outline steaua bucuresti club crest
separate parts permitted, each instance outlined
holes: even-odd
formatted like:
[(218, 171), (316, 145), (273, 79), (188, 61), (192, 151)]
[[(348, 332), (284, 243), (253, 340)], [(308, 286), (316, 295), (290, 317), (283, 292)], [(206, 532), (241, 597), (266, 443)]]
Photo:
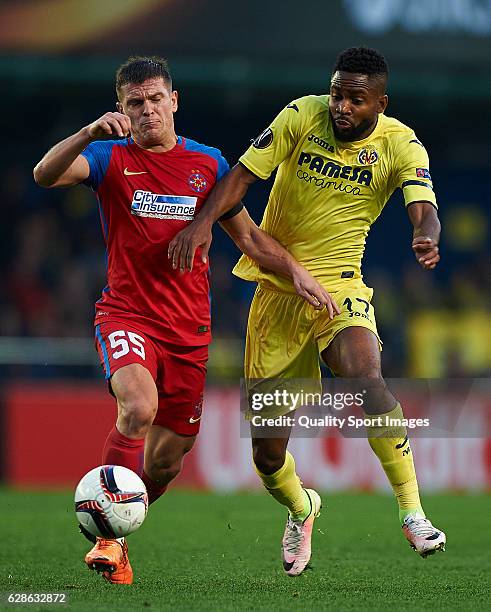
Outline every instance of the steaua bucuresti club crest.
[(192, 189), (196, 192), (200, 193), (206, 190), (207, 186), (207, 182), (206, 178), (202, 174), (195, 170), (191, 170), (193, 171), (188, 180), (188, 183)]
[(361, 165), (372, 165), (376, 163), (379, 159), (379, 155), (377, 151), (376, 151), (374, 147), (369, 145), (369, 146), (365, 147), (359, 152), (358, 157), (358, 163)]

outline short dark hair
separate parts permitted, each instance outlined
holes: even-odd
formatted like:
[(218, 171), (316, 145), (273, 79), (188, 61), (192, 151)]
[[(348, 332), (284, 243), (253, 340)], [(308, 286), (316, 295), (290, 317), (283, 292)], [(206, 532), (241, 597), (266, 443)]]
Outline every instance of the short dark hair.
[(140, 84), (150, 79), (158, 78), (162, 78), (167, 85), (172, 89), (172, 78), (170, 74), (167, 60), (157, 56), (132, 56), (118, 68), (116, 75), (116, 91), (118, 94), (122, 86), (129, 83)]
[(388, 76), (388, 66), (384, 56), (374, 49), (361, 46), (362, 47), (351, 47), (341, 52), (337, 58), (332, 72), (341, 71), (355, 73), (378, 77), (384, 77), (386, 80)]

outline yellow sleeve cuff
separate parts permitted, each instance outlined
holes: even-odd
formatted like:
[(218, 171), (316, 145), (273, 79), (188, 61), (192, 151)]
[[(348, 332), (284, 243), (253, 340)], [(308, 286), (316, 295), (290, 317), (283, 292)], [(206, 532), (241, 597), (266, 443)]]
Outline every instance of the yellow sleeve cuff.
[(425, 201), (429, 202), (438, 208), (436, 201), (435, 193), (434, 192), (430, 185), (427, 186), (411, 184), (409, 185), (403, 185), (403, 192), (405, 204), (407, 206), (412, 203), (418, 201)]
[(264, 180), (268, 179), (271, 173), (266, 173), (257, 168), (257, 167), (248, 157), (248, 150), (239, 158), (239, 162), (249, 170), (260, 179)]

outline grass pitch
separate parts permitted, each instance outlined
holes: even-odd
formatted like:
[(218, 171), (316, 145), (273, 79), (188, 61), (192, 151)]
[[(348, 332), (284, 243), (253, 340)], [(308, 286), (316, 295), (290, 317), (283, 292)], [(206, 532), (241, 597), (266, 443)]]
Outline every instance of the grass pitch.
[(428, 609), (467, 610), (488, 608), (490, 599), (490, 556), (489, 499), (483, 496), (425, 495), (425, 509), (436, 525), (445, 529), (448, 538), (447, 551), (422, 560), (407, 544), (398, 525), (395, 503), (389, 496), (351, 494), (323, 495), (323, 511), (314, 528), (312, 568), (296, 579), (283, 574), (279, 548), (286, 513), (265, 494), (224, 495), (171, 491), (153, 506), (143, 527), (129, 538), (130, 557), (135, 573), (135, 583), (131, 586), (113, 586), (86, 568), (81, 559), (90, 546), (77, 532), (71, 493), (25, 493), (2, 490), (0, 494), (0, 592), (3, 598), (0, 608), (6, 607), (6, 594), (13, 592), (67, 592), (69, 605), (25, 605), (30, 610), (190, 610), (282, 610), (415, 610)]

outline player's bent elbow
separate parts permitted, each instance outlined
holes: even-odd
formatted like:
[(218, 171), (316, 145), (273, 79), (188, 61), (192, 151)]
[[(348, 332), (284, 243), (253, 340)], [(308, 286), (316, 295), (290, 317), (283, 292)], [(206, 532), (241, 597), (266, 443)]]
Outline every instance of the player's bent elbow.
[(255, 249), (254, 248), (254, 244), (250, 237), (250, 236), (236, 235), (231, 237), (234, 242), (241, 252), (248, 256), (252, 256), (251, 253), (253, 253)]
[(249, 234), (248, 235), (236, 237), (234, 241), (236, 245), (240, 250), (244, 254), (259, 263), (263, 257), (268, 255), (252, 238)]
[(54, 180), (48, 176), (42, 164), (38, 163), (33, 170), (33, 176), (34, 180), (38, 186), (46, 188), (50, 188), (55, 186), (56, 180)]

